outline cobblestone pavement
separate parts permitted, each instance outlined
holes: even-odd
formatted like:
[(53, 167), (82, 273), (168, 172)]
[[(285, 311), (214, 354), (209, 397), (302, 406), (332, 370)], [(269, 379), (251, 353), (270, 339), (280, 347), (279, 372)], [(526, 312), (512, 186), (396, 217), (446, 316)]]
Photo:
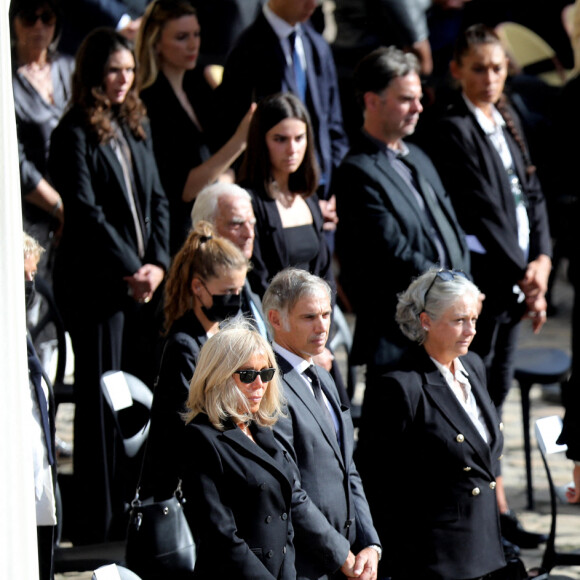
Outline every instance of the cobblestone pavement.
[[(532, 432), (532, 456), (535, 510), (530, 512), (526, 508), (526, 486), (519, 388), (515, 386), (511, 389), (504, 407), (505, 443), (503, 473), (510, 507), (517, 513), (524, 526), (529, 530), (548, 533), (551, 522), (548, 485), (540, 455), (535, 446), (535, 440)], [(552, 303), (557, 309), (556, 314), (549, 318), (542, 332), (536, 336), (531, 333), (528, 323), (524, 323), (519, 346), (548, 346), (561, 348), (570, 352), (570, 326), (572, 290), (561, 273), (555, 283)], [(557, 549), (564, 551), (571, 550), (580, 551), (580, 505), (559, 504), (558, 509), (556, 540)], [(559, 399), (559, 388), (545, 389), (534, 385), (531, 394), (531, 425), (539, 418), (551, 415), (564, 415)], [(551, 457), (550, 462), (554, 481), (557, 486), (566, 485), (571, 479), (572, 463), (560, 454)], [(63, 405), (59, 410), (58, 425), (59, 435), (64, 439), (70, 441), (72, 437), (72, 406)], [(553, 580), (580, 580), (580, 567), (555, 567), (549, 577)], [(522, 550), (522, 558), (528, 570), (541, 565), (543, 547), (533, 550)], [(72, 579), (79, 580), (90, 580), (91, 573), (56, 574), (56, 580)], [(62, 463), (61, 469), (70, 469), (70, 463)], [(363, 388), (360, 384), (357, 392), (360, 397)]]

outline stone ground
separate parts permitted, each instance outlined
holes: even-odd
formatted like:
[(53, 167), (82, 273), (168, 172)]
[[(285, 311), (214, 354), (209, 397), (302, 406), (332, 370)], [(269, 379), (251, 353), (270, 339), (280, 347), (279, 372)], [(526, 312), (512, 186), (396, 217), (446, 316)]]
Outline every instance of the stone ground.
[[(526, 507), (525, 461), (524, 457), (519, 389), (514, 385), (509, 394), (504, 408), (505, 440), (504, 478), (510, 507), (515, 511), (526, 528), (535, 531), (549, 533), (551, 521), (548, 485), (544, 469), (532, 434), (532, 455), (535, 510), (529, 512)], [(529, 324), (525, 322), (519, 346), (548, 346), (570, 351), (570, 327), (572, 292), (561, 267), (554, 288), (553, 303), (557, 310), (548, 320), (540, 335), (536, 336), (531, 333)], [(560, 503), (558, 507), (556, 542), (557, 549), (564, 551), (572, 550), (580, 552), (580, 506)], [(553, 415), (563, 416), (563, 409), (559, 401), (559, 388), (546, 389), (536, 386), (531, 391), (531, 426), (537, 418)], [(550, 458), (553, 479), (557, 486), (563, 486), (571, 480), (572, 464), (562, 453)], [(72, 441), (72, 417), (75, 409), (72, 405), (62, 404), (58, 411), (58, 433), (65, 441)], [(555, 567), (549, 577), (553, 580), (580, 580), (580, 567)], [(527, 569), (539, 566), (543, 555), (543, 548), (532, 550), (522, 550), (522, 557)], [(72, 579), (79, 580), (90, 580), (91, 572), (56, 574), (56, 580)], [(60, 466), (61, 471), (71, 471), (70, 461), (63, 461)], [(365, 387), (359, 383), (356, 395), (361, 396)]]

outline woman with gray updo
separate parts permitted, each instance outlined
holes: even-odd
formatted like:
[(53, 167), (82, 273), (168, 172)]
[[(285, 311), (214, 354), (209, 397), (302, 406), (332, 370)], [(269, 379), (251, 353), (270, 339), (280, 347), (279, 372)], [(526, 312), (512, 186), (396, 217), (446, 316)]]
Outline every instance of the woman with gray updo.
[[(487, 390), (484, 365), (478, 356), (468, 352), (481, 306), (479, 290), (462, 271), (430, 269), (411, 283), (407, 290), (399, 295), (396, 318), (403, 334), (416, 343), (403, 358), (397, 369), (383, 376), (381, 385), (365, 396), (356, 459), (375, 523), (383, 544), (392, 548), (392, 552), (384, 554), (379, 577), (390, 576), (395, 580), (427, 579), (464, 580), (484, 578), (498, 579), (505, 564), (499, 522), (498, 495), (503, 493), (499, 465), (503, 443), (500, 422)], [(394, 476), (384, 477), (386, 461)]]

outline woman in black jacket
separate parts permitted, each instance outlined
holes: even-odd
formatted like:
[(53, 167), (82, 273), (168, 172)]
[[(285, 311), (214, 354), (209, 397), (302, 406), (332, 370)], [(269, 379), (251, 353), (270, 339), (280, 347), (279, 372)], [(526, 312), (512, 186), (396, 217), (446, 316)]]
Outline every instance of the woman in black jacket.
[(82, 519), (87, 496), (95, 507), (90, 527), (79, 521), (79, 541), (105, 540), (112, 512), (122, 511), (125, 499), (113, 485), (116, 470), (113, 451), (113, 425), (105, 414), (100, 382), (102, 374), (109, 370), (126, 370), (145, 379), (159, 329), (155, 314), (157, 290), (169, 266), (169, 221), (167, 201), (159, 180), (144, 108), (134, 89), (135, 61), (130, 43), (112, 29), (96, 29), (86, 38), (78, 52), (72, 90), (72, 105), (52, 134), (49, 159), (50, 176), (66, 207), (67, 219), (55, 260), (54, 283), (55, 297), (73, 346), (75, 362), (74, 478), (80, 504), (75, 511)]
[(202, 348), (189, 393), (184, 444), (183, 492), (186, 499), (185, 513), (196, 541), (197, 557), (193, 578), (230, 578), (253, 580), (290, 580), (296, 577), (294, 566), (293, 530), (291, 522), (291, 500), (295, 480), (290, 459), (275, 440), (272, 429), (281, 412), (282, 396), (276, 360), (269, 343), (247, 323), (234, 322), (209, 339)]
[(151, 427), (145, 460), (144, 489), (142, 495), (147, 496), (152, 493), (158, 501), (167, 499), (177, 487), (181, 472), (180, 464), (187, 455), (183, 440), (184, 423), (181, 418), (189, 392), (189, 385), (193, 375), (200, 350), (207, 339), (219, 331), (219, 324), (227, 318), (240, 314), (241, 296), (248, 268), (248, 261), (239, 249), (229, 240), (217, 236), (212, 226), (207, 222), (201, 221), (190, 233), (184, 244), (173, 260), (165, 287), (165, 324), (166, 332), (159, 371), (155, 385), (151, 417)]

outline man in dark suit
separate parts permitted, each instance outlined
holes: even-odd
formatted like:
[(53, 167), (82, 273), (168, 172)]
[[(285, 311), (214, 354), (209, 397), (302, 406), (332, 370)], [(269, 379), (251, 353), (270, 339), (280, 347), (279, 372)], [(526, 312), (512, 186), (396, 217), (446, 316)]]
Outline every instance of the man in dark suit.
[[(330, 210), (324, 202), (328, 197), (332, 171), (338, 166), (348, 149), (348, 142), (343, 127), (335, 66), (329, 44), (307, 22), (317, 6), (316, 0), (269, 0), (255, 21), (242, 34), (227, 58), (222, 82), (218, 90), (221, 97), (224, 122), (224, 135), (231, 135), (247, 111), (251, 102), (278, 92), (291, 92), (300, 97), (307, 108), (311, 117), (321, 171), (321, 207), (328, 224), (333, 223), (334, 209)], [(290, 47), (294, 38), (294, 50)]]
[(287, 400), (286, 418), (279, 420), (274, 429), (279, 440), (295, 459), (299, 479), (308, 499), (291, 507), (295, 534), (297, 579), (328, 579), (346, 576), (370, 580), (376, 578), (381, 549), (379, 539), (374, 527), (360, 477), (352, 458), (354, 443), (352, 418), (348, 407), (341, 404), (334, 382), (325, 370), (312, 364), (312, 357), (323, 352), (328, 337), (331, 315), (331, 289), (325, 281), (301, 269), (288, 268), (275, 275), (263, 298), (263, 306), (274, 340), (273, 346), (283, 377), (284, 394)]
[(444, 267), (469, 271), (469, 253), (448, 196), (431, 161), (418, 147), (402, 140), (413, 133), (422, 109), (422, 94), (418, 62), (415, 56), (392, 47), (376, 49), (360, 61), (355, 72), (357, 97), (363, 109), (364, 121), (362, 132), (340, 167), (334, 182), (339, 220), (337, 232), (336, 248), (340, 266), (340, 282), (356, 314), (356, 321), (351, 363), (367, 365), (367, 388), (400, 358), (409, 345), (394, 321), (397, 294), (406, 288), (411, 279), (436, 264)]

